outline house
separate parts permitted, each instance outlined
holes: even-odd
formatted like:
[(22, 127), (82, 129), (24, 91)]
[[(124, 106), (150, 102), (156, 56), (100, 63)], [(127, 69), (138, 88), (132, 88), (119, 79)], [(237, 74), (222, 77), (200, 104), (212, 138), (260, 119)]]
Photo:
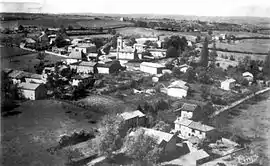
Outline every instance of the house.
[(119, 115), (124, 119), (125, 126), (127, 129), (136, 127), (141, 126), (146, 126), (146, 118), (145, 113), (144, 115), (141, 111), (138, 110), (130, 112), (125, 112)]
[(175, 152), (177, 147), (176, 145), (179, 138), (176, 135), (152, 129), (146, 128), (140, 128), (130, 133), (129, 136), (135, 136), (139, 134), (142, 131), (147, 135), (156, 139), (156, 143), (157, 143), (159, 148), (163, 148), (164, 152), (164, 154), (167, 154)]
[(187, 84), (186, 82), (181, 80), (178, 80), (173, 82), (168, 86), (167, 91), (167, 95), (178, 98), (182, 98), (187, 96), (188, 91), (189, 87), (185, 85)]
[(121, 68), (122, 70), (122, 67), (119, 61), (113, 61), (109, 62), (99, 62), (97, 65), (97, 69), (98, 73), (104, 74), (108, 74), (118, 72)]
[(20, 83), (18, 84), (18, 88), (20, 91), (20, 95), (25, 98), (27, 99), (34, 100), (41, 99), (45, 97), (47, 92), (46, 91), (44, 84), (40, 84), (28, 83), (22, 82), (24, 83)]
[(19, 83), (24, 82), (24, 74), (23, 73), (25, 72), (18, 70), (15, 70), (11, 71), (8, 75), (7, 74), (8, 78), (12, 79), (13, 84), (15, 84)]
[(24, 72), (24, 79), (26, 83), (30, 83), (41, 84), (46, 84), (47, 80), (46, 77), (43, 76), (43, 75), (32, 73)]
[(64, 60), (67, 65), (68, 63), (68, 65), (73, 63), (82, 61), (83, 60), (87, 60), (87, 58), (85, 54), (81, 51), (77, 50), (72, 50), (68, 57)]
[(186, 64), (184, 64), (179, 66), (179, 70), (184, 73), (186, 73), (186, 71), (190, 68), (192, 67)]
[[(124, 48), (126, 49), (117, 50), (116, 55), (117, 59), (120, 60), (129, 60), (142, 59), (142, 52), (132, 48)], [(113, 50), (112, 52), (111, 50), (110, 54), (114, 54)]]
[(166, 55), (166, 51), (168, 50), (164, 49), (147, 49), (151, 54), (153, 56), (156, 58), (164, 58)]
[(211, 157), (209, 154), (202, 149), (198, 149), (200, 150), (196, 150), (189, 153), (169, 162), (172, 165), (179, 165), (180, 162), (182, 164), (180, 165), (187, 166), (197, 166), (205, 163), (209, 161), (210, 161)]
[(235, 79), (229, 78), (231, 79), (226, 79), (226, 80), (221, 82), (221, 89), (229, 91), (230, 90), (235, 87), (236, 81)]
[(56, 34), (52, 34), (48, 36), (49, 40), (49, 43), (52, 44), (55, 42), (56, 38)]
[(74, 48), (76, 52), (77, 51), (81, 51), (85, 54), (92, 53), (96, 53), (97, 51), (96, 45), (91, 43), (84, 43), (82, 44), (76, 44), (78, 45)]
[(144, 52), (147, 46), (143, 44), (135, 43), (133, 46), (134, 50), (137, 50), (142, 52), (143, 50)]
[(194, 115), (194, 113), (195, 115), (197, 111), (200, 111), (200, 109), (198, 105), (189, 103), (184, 103), (181, 108), (180, 108), (176, 110), (175, 111), (175, 112), (179, 112), (180, 113), (180, 117), (190, 119), (192, 119)]
[(174, 121), (175, 125), (175, 131), (179, 131), (181, 136), (185, 138), (189, 138), (193, 136), (198, 137), (199, 139), (210, 138), (210, 140), (213, 135), (214, 137), (215, 129), (216, 128), (200, 123), (201, 122), (196, 122), (185, 118), (179, 117)]
[(140, 65), (140, 69), (143, 73), (144, 72), (152, 74), (161, 74), (163, 69), (165, 69), (165, 66), (157, 63), (146, 62), (142, 62)]
[(72, 86), (81, 86), (85, 87), (89, 85), (94, 83), (94, 80), (92, 75), (84, 74), (82, 75), (77, 75), (73, 77), (72, 78)]
[(83, 73), (87, 74), (94, 73), (92, 74), (97, 73), (97, 63), (95, 62), (88, 61), (90, 62), (84, 61), (80, 61), (82, 62), (78, 62), (76, 63), (70, 64), (70, 68), (76, 70), (77, 73)]
[(145, 44), (146, 41), (157, 42), (158, 40), (158, 38), (139, 38), (135, 39), (138, 44)]
[(242, 75), (244, 78), (250, 82), (252, 82), (254, 78), (253, 74), (249, 72), (244, 72)]

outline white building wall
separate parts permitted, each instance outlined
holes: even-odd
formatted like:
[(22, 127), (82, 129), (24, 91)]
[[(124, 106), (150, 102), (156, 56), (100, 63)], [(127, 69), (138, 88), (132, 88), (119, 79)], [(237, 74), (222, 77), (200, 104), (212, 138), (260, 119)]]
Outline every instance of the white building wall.
[(98, 73), (105, 74), (109, 74), (109, 68), (103, 67), (97, 67)]
[(35, 100), (36, 99), (35, 92), (34, 90), (21, 89), (21, 94), (24, 98), (32, 100)]
[(154, 74), (159, 74), (158, 71), (158, 69), (153, 67), (146, 66), (142, 65), (140, 65), (140, 70), (147, 73)]
[(193, 117), (193, 112), (181, 111), (181, 117), (185, 118), (190, 119)]
[(179, 88), (168, 88), (167, 95), (174, 97), (181, 98), (182, 98), (187, 96), (187, 91), (183, 89)]

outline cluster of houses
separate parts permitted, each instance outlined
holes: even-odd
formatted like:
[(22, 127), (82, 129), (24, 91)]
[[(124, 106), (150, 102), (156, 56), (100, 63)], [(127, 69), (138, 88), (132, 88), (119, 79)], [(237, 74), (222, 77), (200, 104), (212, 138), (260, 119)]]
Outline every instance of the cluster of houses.
[(147, 128), (148, 124), (146, 115), (138, 110), (131, 112), (125, 112), (121, 114), (117, 114), (124, 120), (124, 125), (127, 131), (130, 129), (134, 129), (128, 134), (129, 137), (133, 137), (137, 135), (142, 131), (147, 135), (154, 138), (157, 142), (158, 147), (163, 149), (162, 157), (174, 155), (179, 156), (176, 158), (185, 158), (187, 159), (191, 157), (193, 159), (192, 163), (195, 165), (200, 164), (209, 160), (210, 155), (202, 149), (196, 147), (195, 143), (191, 141), (193, 137), (199, 140), (208, 139), (212, 141), (215, 141), (219, 139), (218, 133), (214, 127), (203, 124), (192, 120), (193, 116), (201, 109), (196, 104), (184, 103), (181, 108), (180, 108), (175, 111), (180, 112), (176, 118), (174, 122), (174, 129), (169, 133), (150, 128)]

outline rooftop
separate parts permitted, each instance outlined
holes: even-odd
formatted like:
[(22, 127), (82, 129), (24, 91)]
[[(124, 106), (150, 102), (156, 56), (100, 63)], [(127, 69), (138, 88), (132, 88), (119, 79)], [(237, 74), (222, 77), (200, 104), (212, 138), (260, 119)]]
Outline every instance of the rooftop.
[(151, 67), (156, 68), (165, 68), (165, 66), (161, 64), (157, 63), (146, 62), (142, 62), (140, 65)]
[(147, 49), (148, 51), (153, 52), (166, 52), (168, 50), (164, 49)]
[(253, 74), (249, 72), (245, 72), (241, 75), (244, 77), (253, 77)]
[(184, 103), (181, 109), (181, 110), (190, 111), (192, 112), (195, 111), (198, 106), (196, 104)]
[(93, 75), (84, 74), (82, 75), (77, 75), (71, 78), (76, 79), (82, 79), (91, 78), (92, 76)]
[(18, 70), (14, 70), (8, 74), (8, 77), (13, 78), (22, 78), (22, 75), (20, 75), (24, 72), (19, 70)]
[(80, 51), (78, 51), (72, 50), (68, 57), (66, 58), (73, 59), (83, 59), (83, 53)]
[(132, 132), (131, 131), (130, 136), (136, 136), (136, 134), (139, 134), (139, 131), (142, 130), (145, 132), (143, 133), (149, 136), (157, 139), (157, 144), (160, 144), (163, 140), (167, 142), (169, 142), (174, 135), (172, 134), (171, 134), (164, 132), (148, 128), (143, 128), (143, 127), (138, 129), (134, 132)]
[(188, 87), (186, 86), (187, 82), (180, 80), (178, 80), (173, 82), (167, 87), (170, 88), (179, 88), (183, 89), (188, 90)]
[(93, 67), (98, 63), (95, 62), (87, 61), (83, 61), (79, 63), (78, 66), (84, 66)]
[(232, 83), (237, 81), (236, 80), (232, 78), (228, 79), (227, 79), (222, 82)]
[(24, 83), (20, 83), (18, 86), (18, 88), (29, 90), (34, 90), (40, 86), (40, 84), (28, 83), (22, 82)]
[(216, 128), (200, 123), (202, 122), (196, 122), (188, 119), (182, 118), (177, 118), (174, 123), (175, 123), (188, 127), (192, 129), (194, 129), (205, 132), (210, 131), (215, 129)]
[(146, 115), (141, 112), (142, 111), (137, 110), (136, 111), (130, 112), (125, 112), (119, 115), (125, 120), (132, 119), (132, 118), (139, 117), (143, 117)]

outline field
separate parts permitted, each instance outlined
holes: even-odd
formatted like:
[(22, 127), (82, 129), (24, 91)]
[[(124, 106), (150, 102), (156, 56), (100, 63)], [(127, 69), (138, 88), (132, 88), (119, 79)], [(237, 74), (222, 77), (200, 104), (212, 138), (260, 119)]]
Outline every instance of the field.
[(170, 36), (175, 35), (186, 36), (187, 39), (189, 39), (193, 40), (197, 33), (195, 32), (190, 32), (192, 33), (186, 32), (176, 32), (166, 31), (156, 30), (148, 28), (129, 27), (128, 27), (124, 28), (120, 28), (116, 30), (119, 33), (125, 36), (131, 36), (146, 37), (156, 37), (160, 35), (161, 36)]
[(238, 32), (224, 31), (213, 31), (214, 36), (215, 35), (220, 34), (229, 34), (233, 35), (237, 37), (258, 37), (263, 36), (261, 37), (266, 36), (268, 35), (258, 34), (260, 33), (245, 32)]
[[(39, 64), (40, 60), (36, 59), (37, 55), (37, 53), (35, 53), (27, 51), (28, 53), (29, 54), (23, 55), (20, 54), (26, 51), (24, 50), (19, 48), (14, 47), (14, 48), (1, 47), (1, 68), (10, 68), (19, 70), (23, 70), (36, 73), (35, 72), (35, 70), (34, 66), (38, 64)], [(56, 56), (54, 55), (46, 54), (44, 62), (45, 62), (45, 64), (55, 63), (55, 62), (60, 60), (64, 58), (62, 57)], [(20, 55), (22, 56), (17, 56)]]
[[(3, 165), (19, 165), (23, 166), (36, 165), (63, 165), (67, 161), (65, 157), (61, 155), (51, 155), (45, 150), (56, 145), (61, 135), (66, 134), (70, 134), (76, 131), (82, 131), (80, 130), (90, 131), (95, 125), (88, 122), (90, 120), (94, 120), (99, 119), (100, 115), (84, 109), (62, 102), (49, 100), (38, 100), (36, 101), (28, 101), (24, 103), (19, 107), (13, 110), (14, 115), (2, 117), (2, 123), (3, 127), (2, 136), (2, 148), (3, 156), (2, 161)], [(92, 118), (89, 118), (90, 114)], [(86, 119), (86, 114), (88, 115)]]
[[(270, 39), (247, 39), (243, 40), (237, 41), (237, 43), (232, 43), (232, 44), (217, 42), (216, 45), (217, 50), (218, 48), (223, 49), (227, 49), (231, 51), (248, 52), (254, 53), (254, 54), (258, 53), (263, 54), (267, 54), (270, 49)], [(213, 46), (209, 46), (210, 48)]]
[(61, 16), (55, 16), (51, 15), (53, 16), (40, 16), (40, 17), (33, 20), (28, 20), (8, 21), (0, 21), (1, 25), (0, 29), (8, 28), (12, 28), (17, 26), (20, 25), (35, 25), (35, 26), (47, 28), (52, 27), (61, 27), (62, 25), (67, 28), (70, 25), (75, 28), (85, 27), (92, 28), (100, 28), (98, 27), (109, 28), (127, 26), (134, 25), (131, 23), (127, 22), (123, 22), (116, 20), (105, 18), (95, 19), (94, 17), (88, 16), (75, 17), (69, 16), (71, 17)]
[[(220, 114), (214, 118), (215, 126), (223, 131), (227, 131), (232, 132), (239, 136), (241, 136), (251, 141), (250, 145), (255, 152), (261, 156), (268, 156), (269, 160), (270, 153), (269, 134), (270, 119), (270, 115), (268, 111), (270, 110), (270, 91), (264, 94), (256, 97), (245, 103), (240, 105), (235, 108), (231, 109), (230, 111), (224, 112)], [(264, 164), (267, 165), (269, 164)]]

